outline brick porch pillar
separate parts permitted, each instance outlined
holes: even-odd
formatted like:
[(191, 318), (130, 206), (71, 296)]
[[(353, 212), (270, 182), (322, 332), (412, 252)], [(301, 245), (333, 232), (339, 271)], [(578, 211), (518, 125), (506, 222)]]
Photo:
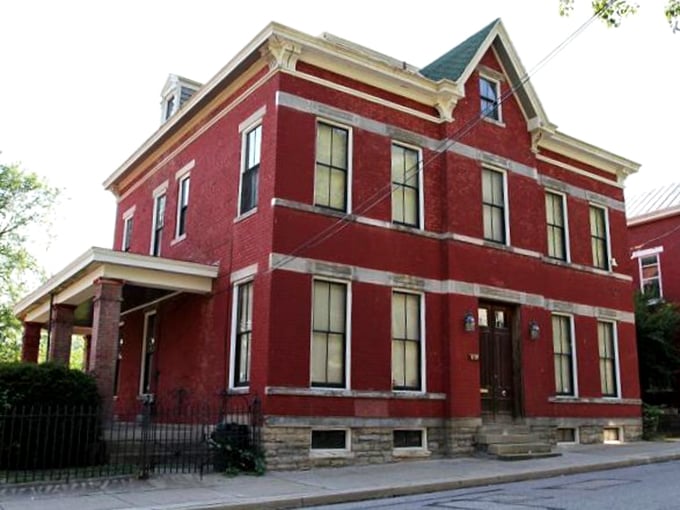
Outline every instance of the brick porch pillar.
[(123, 283), (119, 281), (101, 278), (95, 282), (95, 294), (93, 300), (93, 321), (92, 336), (90, 345), (89, 372), (95, 376), (102, 401), (104, 419), (112, 416), (115, 371), (119, 333), (120, 309), (122, 298), (122, 291)]
[(40, 341), (41, 331), (44, 324), (32, 322), (25, 322), (23, 326), (21, 361), (31, 363), (37, 363), (38, 361)]
[(69, 366), (70, 360), (71, 344), (73, 332), (73, 323), (75, 306), (63, 304), (54, 304), (52, 310), (52, 322), (50, 330), (50, 337), (48, 357), (48, 361)]

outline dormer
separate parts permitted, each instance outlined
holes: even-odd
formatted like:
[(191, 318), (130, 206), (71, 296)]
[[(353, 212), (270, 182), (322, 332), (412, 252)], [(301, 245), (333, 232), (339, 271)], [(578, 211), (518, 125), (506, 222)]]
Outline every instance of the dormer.
[(170, 74), (162, 90), (161, 95), (162, 99), (161, 104), (161, 123), (165, 122), (187, 102), (190, 98), (202, 85), (202, 84), (174, 74)]

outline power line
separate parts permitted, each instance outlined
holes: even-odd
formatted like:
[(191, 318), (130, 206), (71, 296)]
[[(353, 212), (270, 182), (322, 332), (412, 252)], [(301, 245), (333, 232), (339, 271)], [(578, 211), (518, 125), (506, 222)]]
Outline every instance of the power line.
[[(450, 137), (443, 139), (437, 148), (433, 149), (433, 155), (406, 170), (404, 179), (407, 183), (413, 176), (425, 171), (426, 167), (447, 150), (459, 142), (474, 128), (482, 121), (485, 113), (501, 105), (512, 95), (521, 88), (543, 67), (566, 47), (598, 18), (611, 2), (611, 0), (588, 19), (544, 57), (515, 84), (504, 93), (493, 107), (486, 110), (480, 116), (469, 120), (457, 131)], [(284, 266), (295, 258), (300, 252), (318, 245), (337, 234), (355, 221), (357, 215), (367, 212), (393, 193), (395, 187), (394, 183), (390, 182), (377, 190), (354, 209), (354, 211), (345, 213), (333, 223), (299, 245), (288, 254), (272, 265), (267, 272), (271, 272)]]

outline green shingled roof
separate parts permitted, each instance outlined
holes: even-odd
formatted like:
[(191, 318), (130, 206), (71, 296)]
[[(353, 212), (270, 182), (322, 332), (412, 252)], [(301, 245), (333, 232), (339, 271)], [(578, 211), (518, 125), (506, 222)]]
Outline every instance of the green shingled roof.
[(432, 80), (437, 81), (441, 79), (449, 79), (455, 81), (459, 79), (482, 44), (488, 35), (501, 19), (497, 19), (431, 63), (421, 69), (420, 73), (424, 76)]

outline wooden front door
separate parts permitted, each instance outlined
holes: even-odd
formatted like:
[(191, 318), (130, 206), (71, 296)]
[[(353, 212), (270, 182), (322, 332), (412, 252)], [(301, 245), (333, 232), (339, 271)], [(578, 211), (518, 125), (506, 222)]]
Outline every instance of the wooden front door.
[(480, 383), (482, 414), (483, 419), (493, 421), (508, 419), (512, 419), (515, 399), (513, 358), (512, 319), (512, 308), (500, 304), (481, 303), (478, 310), (478, 325), (480, 337)]

